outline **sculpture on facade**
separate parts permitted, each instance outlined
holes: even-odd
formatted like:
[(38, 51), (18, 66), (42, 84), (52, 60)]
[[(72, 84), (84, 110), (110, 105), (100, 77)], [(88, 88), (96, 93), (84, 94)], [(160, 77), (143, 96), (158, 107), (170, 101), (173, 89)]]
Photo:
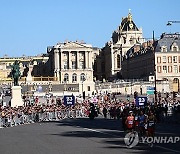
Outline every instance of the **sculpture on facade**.
[(20, 72), (19, 62), (16, 60), (12, 66), (12, 72), (11, 70), (12, 77), (14, 81), (14, 86), (18, 86), (18, 81), (20, 77), (21, 73)]

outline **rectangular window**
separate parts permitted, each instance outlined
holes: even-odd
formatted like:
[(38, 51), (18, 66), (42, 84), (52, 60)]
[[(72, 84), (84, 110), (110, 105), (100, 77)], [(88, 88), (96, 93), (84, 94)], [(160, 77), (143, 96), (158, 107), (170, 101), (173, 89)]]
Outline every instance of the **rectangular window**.
[(157, 57), (157, 63), (161, 63), (161, 57)]
[(72, 77), (72, 82), (76, 82), (77, 81), (77, 77), (78, 76), (74, 75)]
[(90, 91), (90, 86), (88, 86), (88, 91)]
[(165, 47), (163, 47), (162, 50), (162, 52), (167, 52), (167, 48)]
[(161, 73), (161, 66), (157, 66), (157, 72), (160, 73)]
[(167, 73), (167, 66), (163, 66), (163, 73)]
[(77, 67), (76, 68), (77, 64), (76, 66), (76, 61), (72, 61), (72, 69), (76, 69)]
[(173, 62), (176, 63), (177, 63), (177, 56), (173, 56)]
[(172, 57), (170, 55), (168, 58), (168, 63), (172, 63)]
[(66, 52), (65, 51), (63, 55), (65, 56), (63, 57), (67, 59), (68, 57), (68, 53)]
[(85, 68), (84, 61), (80, 61), (79, 65), (80, 63), (80, 69), (84, 69)]
[(162, 58), (162, 62), (165, 63), (166, 63), (166, 56), (163, 56)]
[(76, 52), (72, 52), (71, 54), (74, 58), (76, 56)]
[(64, 61), (64, 69), (68, 69), (68, 65), (67, 61)]
[(174, 65), (174, 73), (178, 73), (178, 66), (176, 65)]
[(168, 72), (171, 73), (172, 73), (172, 66), (168, 66)]

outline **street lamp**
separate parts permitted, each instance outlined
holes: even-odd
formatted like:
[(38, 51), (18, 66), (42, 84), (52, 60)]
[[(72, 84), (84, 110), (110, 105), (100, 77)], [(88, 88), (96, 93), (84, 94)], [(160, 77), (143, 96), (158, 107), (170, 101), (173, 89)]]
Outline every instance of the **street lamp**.
[(131, 96), (132, 94), (132, 89), (133, 83), (131, 79), (131, 81)]
[(167, 21), (169, 22), (165, 25), (170, 26), (174, 23), (180, 23), (180, 21)]
[(157, 92), (156, 88), (157, 90), (156, 79), (156, 68), (155, 55), (155, 43), (154, 30), (153, 33), (153, 48), (154, 62), (154, 81), (155, 87), (154, 87), (155, 101), (155, 105), (157, 102)]
[(83, 100), (85, 96), (84, 95), (83, 85), (85, 80), (86, 80), (86, 78), (83, 74), (81, 77), (80, 75), (81, 82), (82, 80), (82, 94)]

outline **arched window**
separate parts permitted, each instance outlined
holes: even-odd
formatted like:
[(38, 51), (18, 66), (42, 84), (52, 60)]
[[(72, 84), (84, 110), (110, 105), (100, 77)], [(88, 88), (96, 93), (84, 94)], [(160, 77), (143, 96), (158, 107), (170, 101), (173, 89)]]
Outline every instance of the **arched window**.
[(72, 82), (76, 82), (77, 80), (77, 74), (75, 73), (73, 73), (72, 78)]
[(162, 46), (161, 48), (161, 52), (167, 52), (167, 47), (166, 46)]
[(179, 83), (179, 79), (178, 78), (174, 78), (173, 83)]
[(173, 51), (177, 52), (175, 51), (177, 51), (177, 47), (175, 46), (173, 46)]
[(69, 81), (69, 75), (67, 73), (64, 75), (64, 79), (65, 83), (67, 81)]
[(130, 44), (134, 44), (135, 39), (132, 35), (129, 41), (130, 41)]
[(85, 81), (86, 80), (85, 75), (84, 73), (81, 73), (80, 77), (80, 81)]
[(176, 51), (180, 51), (179, 50), (178, 46), (176, 42), (173, 42), (171, 46), (171, 51), (178, 52)]
[(120, 55), (118, 53), (117, 58), (117, 68), (120, 68)]

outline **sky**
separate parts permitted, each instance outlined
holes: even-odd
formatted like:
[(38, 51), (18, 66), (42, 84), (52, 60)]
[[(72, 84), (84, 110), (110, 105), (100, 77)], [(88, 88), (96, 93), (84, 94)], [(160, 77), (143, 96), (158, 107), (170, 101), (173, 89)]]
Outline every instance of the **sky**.
[(133, 20), (138, 27), (142, 27), (143, 31), (143, 38), (152, 38), (152, 31), (155, 30), (155, 37), (158, 39), (163, 32), (169, 33), (180, 32), (180, 24), (172, 24), (172, 26), (165, 26), (169, 20), (176, 21), (180, 21), (180, 11), (179, 13), (180, 0), (0, 0), (0, 58), (7, 54), (10, 57), (18, 57), (23, 55), (30, 56), (34, 56), (42, 53), (46, 53), (47, 46), (52, 46), (58, 43), (67, 40), (71, 41), (82, 40), (87, 43), (100, 48), (104, 46), (106, 42), (110, 40), (113, 32), (120, 25), (122, 18), (127, 16), (130, 8), (133, 18)]

